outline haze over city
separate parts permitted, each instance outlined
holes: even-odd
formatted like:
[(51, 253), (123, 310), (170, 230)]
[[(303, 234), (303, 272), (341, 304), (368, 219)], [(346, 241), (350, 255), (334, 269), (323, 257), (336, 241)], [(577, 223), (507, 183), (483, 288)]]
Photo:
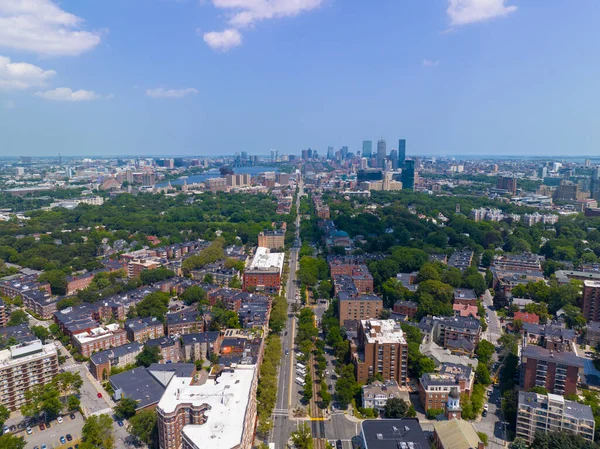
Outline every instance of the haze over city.
[(324, 152), (329, 145), (359, 151), (362, 140), (408, 138), (410, 155), (456, 154), (467, 155), (593, 155), (597, 153), (598, 69), (597, 2), (527, 2), (520, 0), (453, 0), (386, 2), (344, 2), (340, 0), (252, 1), (141, 0), (96, 2), (37, 0), (29, 10), (19, 1), (11, 0), (0, 3), (0, 155), (44, 156), (145, 154), (216, 155), (243, 151), (264, 155), (272, 148), (295, 154), (308, 147)]

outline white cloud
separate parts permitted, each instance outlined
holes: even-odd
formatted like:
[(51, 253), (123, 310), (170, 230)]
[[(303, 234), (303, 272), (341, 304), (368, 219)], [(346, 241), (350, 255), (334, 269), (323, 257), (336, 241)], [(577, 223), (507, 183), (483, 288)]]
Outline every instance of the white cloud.
[(232, 27), (221, 32), (212, 32), (204, 33), (204, 40), (211, 48), (224, 51), (241, 44), (242, 40), (241, 34), (237, 30), (251, 26), (260, 21), (277, 18), (290, 17), (319, 8), (324, 2), (324, 0), (212, 0), (212, 4), (216, 8), (227, 11), (229, 15), (228, 24)]
[(82, 30), (84, 20), (63, 10), (52, 0), (0, 0), (0, 47), (33, 52), (38, 54), (51, 56), (62, 55), (77, 55), (90, 50), (100, 43), (100, 37), (99, 33)]
[(194, 88), (174, 89), (167, 89), (160, 87), (162, 88), (158, 88), (150, 89), (146, 90), (146, 96), (153, 98), (182, 98), (191, 94), (195, 95), (199, 92)]
[(426, 67), (434, 67), (438, 66), (440, 62), (437, 60), (435, 60), (423, 59), (422, 64)]
[(55, 70), (44, 70), (35, 65), (23, 62), (12, 62), (9, 57), (0, 56), (0, 89), (26, 89), (32, 87), (42, 87), (48, 84), (49, 79), (56, 75)]
[(7, 109), (14, 109), (16, 105), (15, 101), (13, 100), (6, 100), (4, 103), (4, 108)]
[(221, 32), (210, 32), (204, 33), (203, 38), (206, 43), (213, 49), (223, 51), (227, 51), (242, 44), (242, 35), (238, 30), (234, 29), (227, 29)]
[(447, 11), (452, 25), (457, 26), (484, 21), (498, 17), (504, 17), (517, 10), (517, 6), (506, 5), (507, 0), (449, 0), (449, 4)]
[(41, 92), (43, 91), (37, 92), (34, 95), (47, 100), (58, 101), (75, 102), (90, 101), (100, 99), (101, 96), (92, 91), (80, 89), (81, 90), (74, 91), (70, 88), (63, 87)]

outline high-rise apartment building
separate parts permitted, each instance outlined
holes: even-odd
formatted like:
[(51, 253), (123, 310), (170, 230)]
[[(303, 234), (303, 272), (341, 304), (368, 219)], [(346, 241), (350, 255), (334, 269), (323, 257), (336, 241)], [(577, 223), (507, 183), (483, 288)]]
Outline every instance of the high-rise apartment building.
[(399, 166), (399, 159), (398, 152), (396, 149), (392, 149), (394, 150), (391, 150), (389, 158), (391, 163), (392, 169), (397, 169)]
[(583, 304), (583, 314), (587, 321), (600, 321), (600, 281), (594, 280), (585, 280), (584, 284), (582, 300)]
[(7, 308), (4, 302), (0, 299), (0, 327), (5, 327), (10, 318), (9, 315)]
[(402, 167), (406, 158), (406, 140), (404, 139), (399, 139), (398, 152), (398, 163), (400, 167)]
[(18, 409), (26, 403), (25, 392), (36, 385), (44, 385), (50, 383), (53, 377), (58, 374), (58, 355), (54, 344), (43, 345), (40, 340), (34, 340), (0, 351), (0, 404), (13, 411)]
[(600, 167), (595, 167), (592, 172), (592, 174), (590, 182), (590, 196), (591, 198), (596, 200), (600, 200)]
[(372, 154), (372, 141), (363, 141), (362, 146), (362, 157), (369, 158), (371, 158)]
[(353, 346), (353, 358), (355, 363), (357, 379), (359, 383), (366, 383), (368, 379), (380, 374), (384, 380), (394, 380), (401, 386), (407, 385), (408, 377), (407, 373), (408, 359), (408, 346), (400, 325), (393, 320), (362, 320), (359, 325), (357, 341)]
[(376, 156), (377, 166), (381, 168), (384, 167), (386, 156), (386, 141), (382, 139), (377, 142), (377, 152)]
[(516, 430), (516, 436), (522, 438), (529, 444), (533, 442), (536, 433), (559, 432), (579, 435), (588, 441), (592, 442), (594, 438), (595, 424), (594, 416), (591, 407), (574, 401), (565, 400), (563, 396), (552, 394), (543, 395), (532, 392), (519, 391)]
[(261, 231), (258, 235), (258, 246), (268, 248), (273, 250), (277, 249), (284, 248), (285, 244), (285, 230), (281, 229), (274, 230), (269, 230)]
[(516, 195), (517, 185), (517, 179), (514, 177), (499, 176), (497, 180), (497, 189), (501, 190), (505, 190), (512, 195)]
[(583, 375), (584, 364), (582, 359), (572, 352), (559, 352), (539, 346), (527, 345), (522, 351), (521, 358), (522, 362), (521, 369), (521, 384), (524, 389), (528, 390), (536, 386), (545, 388), (549, 393), (564, 395), (575, 394), (577, 390), (577, 383), (580, 375)]

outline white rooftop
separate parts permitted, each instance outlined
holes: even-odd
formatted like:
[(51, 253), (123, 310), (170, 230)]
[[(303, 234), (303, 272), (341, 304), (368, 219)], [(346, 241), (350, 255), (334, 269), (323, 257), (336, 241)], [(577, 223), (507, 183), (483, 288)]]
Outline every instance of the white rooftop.
[(12, 346), (8, 349), (0, 351), (0, 367), (3, 366), (35, 360), (41, 357), (46, 357), (57, 353), (56, 348), (53, 343), (43, 345), (40, 340), (35, 340), (30, 342), (18, 345)]
[(264, 247), (258, 247), (256, 251), (255, 255), (249, 267), (250, 270), (277, 270), (281, 272), (283, 267), (285, 254), (283, 253), (271, 253), (269, 249)]
[(363, 320), (361, 321), (363, 329), (365, 329), (366, 338), (368, 343), (377, 343), (381, 344), (386, 343), (394, 343), (407, 344), (407, 343), (400, 325), (393, 320)]
[(238, 365), (233, 372), (223, 372), (216, 381), (208, 380), (204, 385), (190, 385), (192, 378), (174, 376), (164, 393), (159, 403), (158, 407), (166, 413), (174, 412), (178, 404), (187, 403), (196, 406), (207, 404), (211, 407), (206, 413), (207, 421), (204, 425), (186, 425), (183, 429), (183, 433), (198, 447), (209, 447), (213, 449), (230, 449), (241, 443), (244, 430), (244, 423), (249, 402), (252, 383), (256, 370), (255, 365)]
[(91, 342), (95, 340), (100, 339), (113, 334), (120, 329), (120, 325), (116, 323), (112, 323), (107, 325), (91, 329), (89, 332), (77, 334), (74, 335), (74, 338), (82, 344)]

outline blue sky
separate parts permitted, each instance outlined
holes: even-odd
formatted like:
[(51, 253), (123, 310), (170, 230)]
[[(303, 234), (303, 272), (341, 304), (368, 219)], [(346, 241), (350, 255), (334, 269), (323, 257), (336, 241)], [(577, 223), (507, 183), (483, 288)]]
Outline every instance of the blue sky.
[(406, 138), (408, 155), (458, 154), (495, 155), (598, 155), (600, 151), (600, 33), (597, 27), (600, 3), (591, 0), (141, 0), (0, 0), (0, 155), (91, 155), (114, 154), (215, 155), (243, 151), (265, 155), (271, 148), (295, 154), (308, 146), (325, 154), (327, 146), (348, 145), (352, 151), (360, 149), (362, 140), (388, 139), (388, 149), (396, 148), (398, 138)]

